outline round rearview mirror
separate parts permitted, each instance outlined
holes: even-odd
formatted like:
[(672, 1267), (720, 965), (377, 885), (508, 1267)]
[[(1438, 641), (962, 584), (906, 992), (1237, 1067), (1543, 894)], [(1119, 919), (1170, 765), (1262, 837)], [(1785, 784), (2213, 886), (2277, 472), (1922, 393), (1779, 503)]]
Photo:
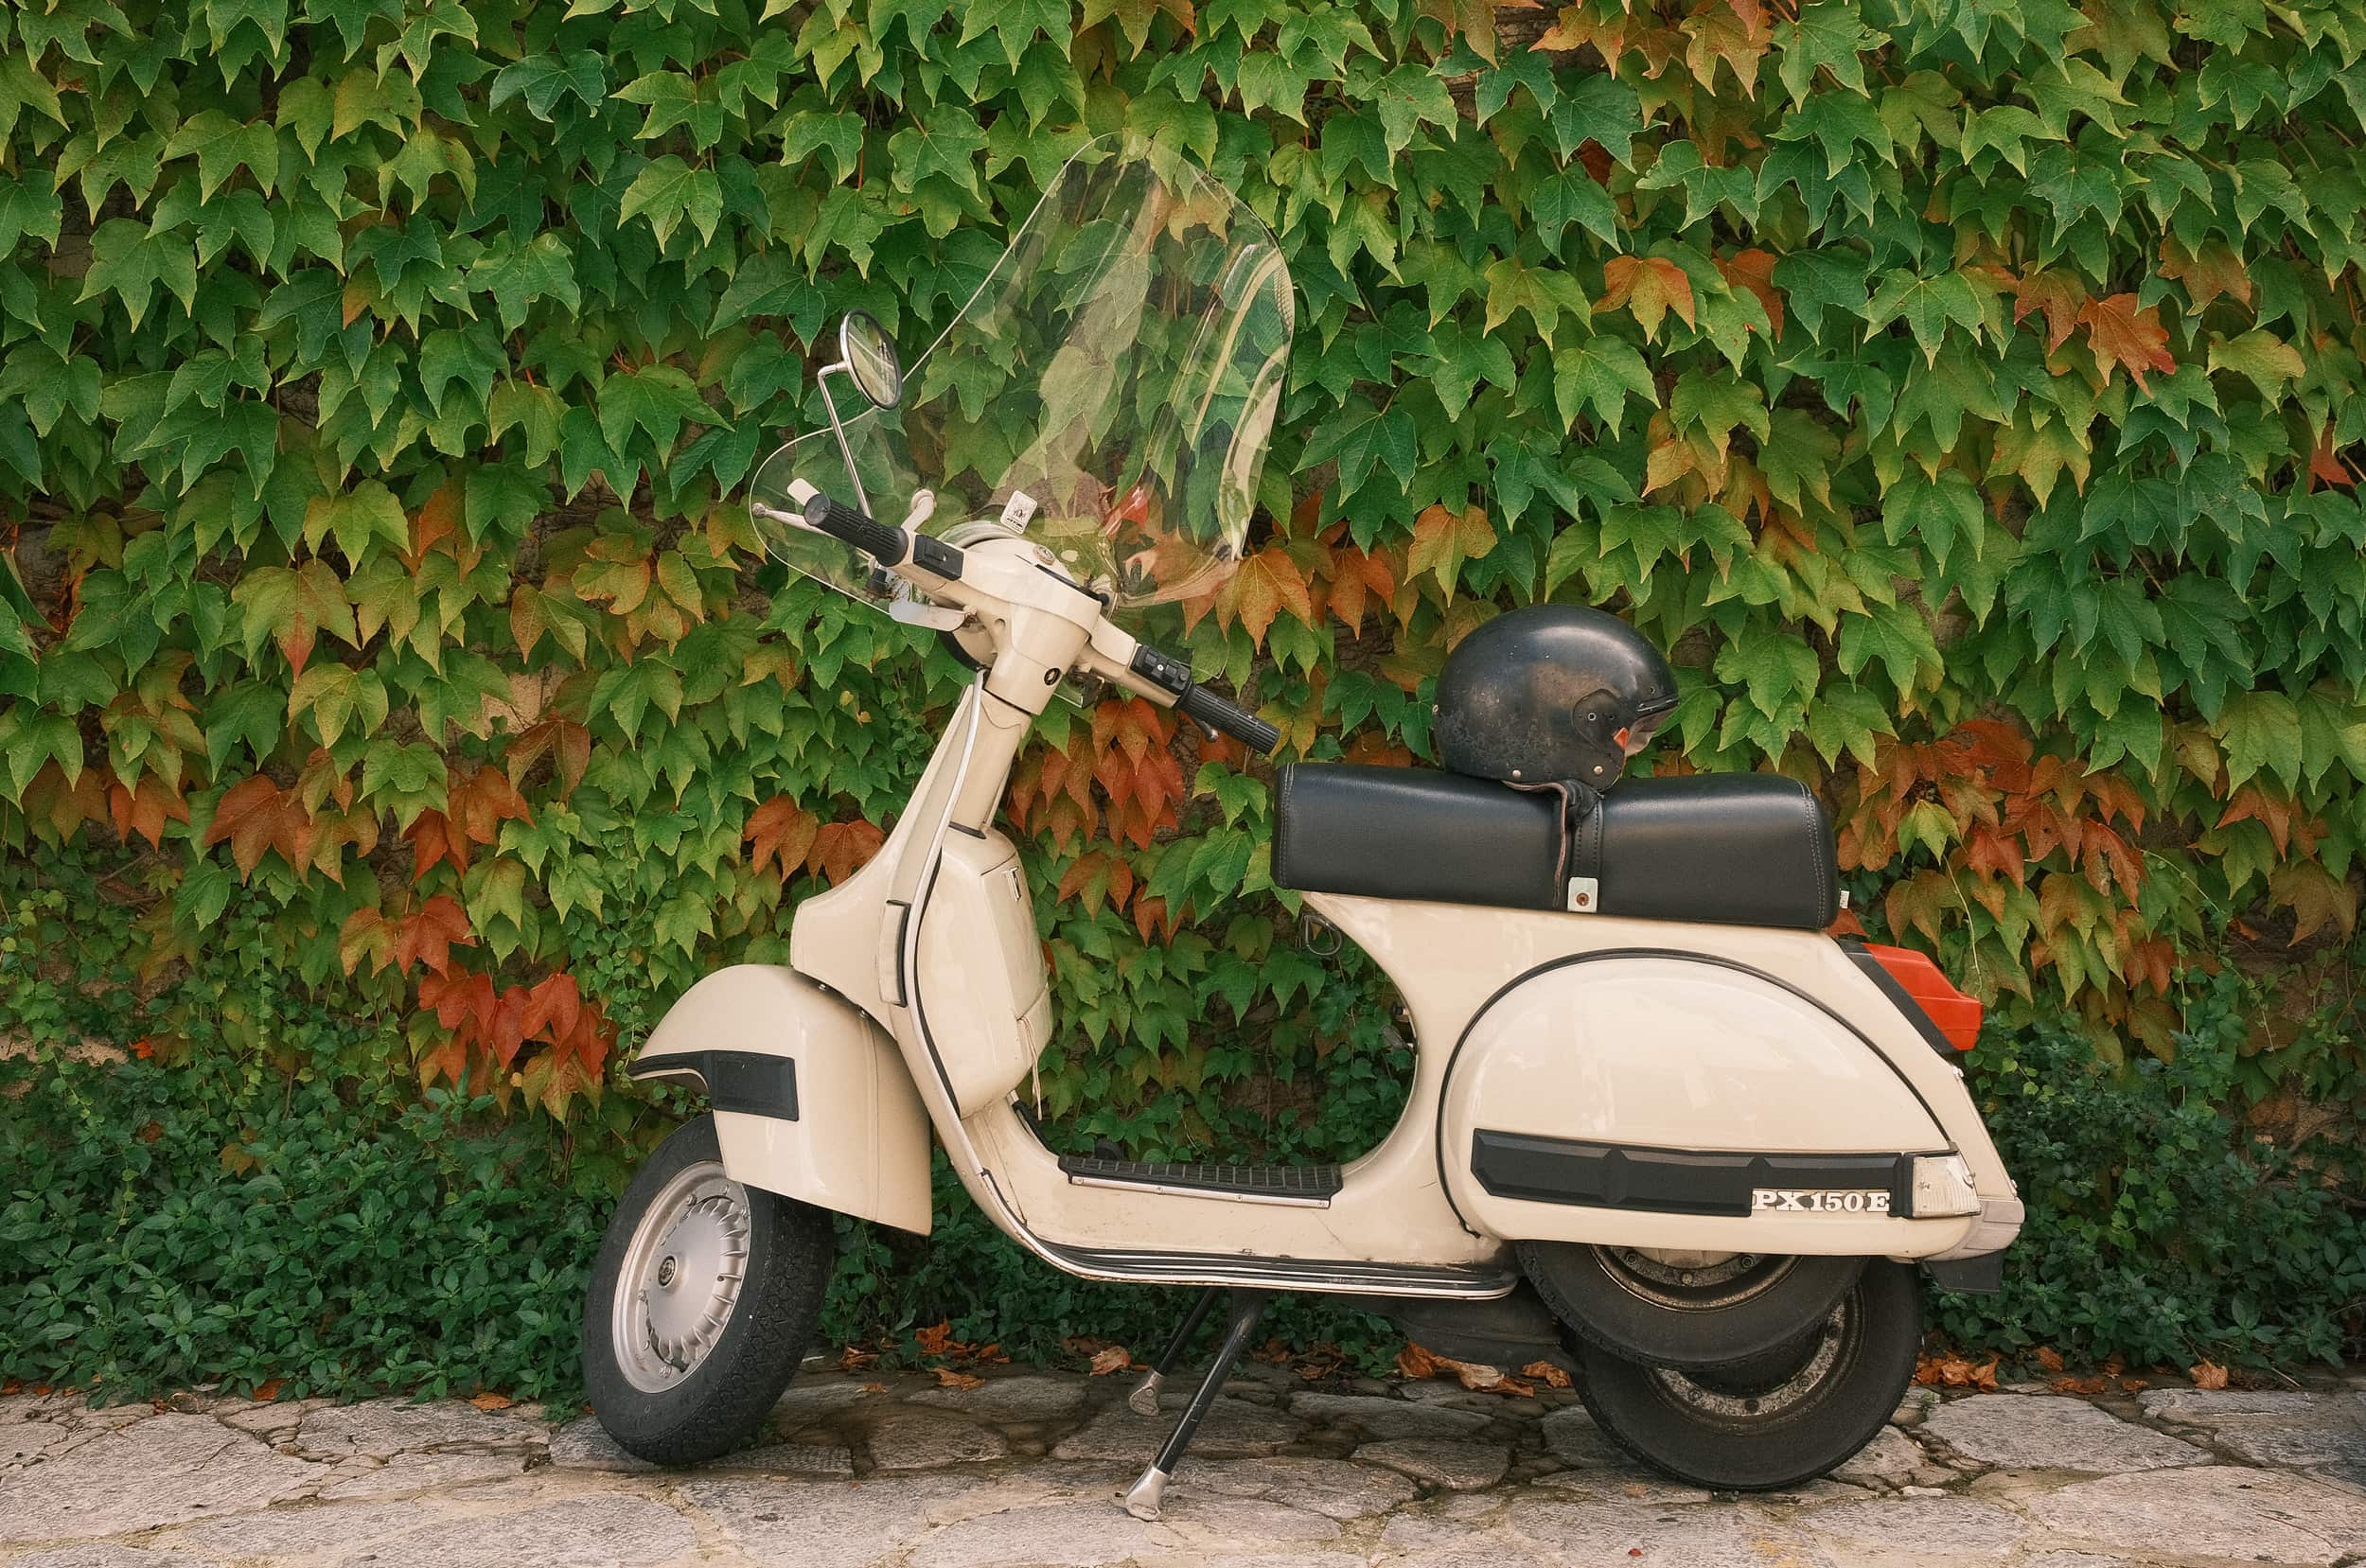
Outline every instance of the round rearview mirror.
[(869, 313), (856, 309), (842, 320), (839, 335), (840, 355), (857, 387), (870, 402), (881, 409), (893, 409), (901, 399), (902, 373), (895, 346), (883, 326)]

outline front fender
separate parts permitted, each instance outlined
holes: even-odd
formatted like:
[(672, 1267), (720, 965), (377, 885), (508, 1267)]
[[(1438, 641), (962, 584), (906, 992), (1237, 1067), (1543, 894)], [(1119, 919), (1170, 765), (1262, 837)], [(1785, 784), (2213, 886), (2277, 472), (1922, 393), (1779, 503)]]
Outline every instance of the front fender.
[(626, 1070), (635, 1080), (692, 1083), (704, 1091), (713, 1106), (726, 1172), (735, 1181), (823, 1207), (926, 1235), (931, 1227), (928, 1124), (921, 1101), (893, 1045), (865, 1014), (784, 965), (744, 964), (720, 969), (694, 985), (667, 1013)]

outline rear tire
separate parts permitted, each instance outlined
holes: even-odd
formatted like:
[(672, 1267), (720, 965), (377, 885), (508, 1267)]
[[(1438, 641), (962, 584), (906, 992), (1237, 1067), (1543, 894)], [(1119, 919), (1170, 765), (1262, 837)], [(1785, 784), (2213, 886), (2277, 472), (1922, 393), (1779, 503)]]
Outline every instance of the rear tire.
[(1913, 1267), (1880, 1260), (1870, 1261), (1824, 1323), (1794, 1346), (1717, 1370), (1640, 1365), (1587, 1344), (1580, 1395), (1600, 1430), (1646, 1465), (1679, 1481), (1718, 1490), (1774, 1490), (1821, 1476), (1854, 1455), (1881, 1430), (1912, 1382), (1922, 1334), (1918, 1287)]
[(828, 1212), (730, 1180), (724, 1170), (711, 1113), (684, 1124), (663, 1141), (627, 1188), (609, 1225), (587, 1289), (582, 1335), (582, 1366), (587, 1391), (600, 1424), (629, 1453), (654, 1463), (676, 1466), (714, 1458), (737, 1447), (760, 1430), (815, 1336), (835, 1257), (835, 1231)]
[(1518, 1243), (1517, 1254), (1524, 1272), (1558, 1319), (1588, 1344), (1632, 1361), (1656, 1365), (1708, 1367), (1752, 1359), (1796, 1343), (1822, 1324), (1859, 1277), (1864, 1260), (1849, 1256), (1733, 1255), (1678, 1267), (1636, 1249), (1582, 1243), (1528, 1241)]

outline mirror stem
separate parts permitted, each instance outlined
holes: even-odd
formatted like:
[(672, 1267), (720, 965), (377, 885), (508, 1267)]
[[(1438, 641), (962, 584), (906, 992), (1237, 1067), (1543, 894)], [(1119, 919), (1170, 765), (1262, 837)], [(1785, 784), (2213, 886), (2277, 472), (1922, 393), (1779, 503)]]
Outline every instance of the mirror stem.
[(865, 517), (873, 515), (841, 419), (827, 384), (828, 378), (835, 374), (846, 374), (852, 379), (852, 367), (848, 361), (842, 360), (825, 367), (817, 374), (816, 383), (823, 397), (831, 427), (857, 503)]

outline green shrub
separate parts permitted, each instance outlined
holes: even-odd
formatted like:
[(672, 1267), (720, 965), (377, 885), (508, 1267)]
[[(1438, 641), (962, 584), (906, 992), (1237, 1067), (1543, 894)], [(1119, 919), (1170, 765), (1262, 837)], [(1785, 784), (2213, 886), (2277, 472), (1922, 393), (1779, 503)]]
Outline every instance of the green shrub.
[(2247, 1024), (2261, 989), (2229, 970), (2211, 981), (2167, 1063), (2146, 1058), (2115, 1074), (2094, 1062), (2086, 1039), (2056, 1023), (1990, 1038), (1973, 1057), (1973, 1083), (1989, 1127), (2028, 1207), (2028, 1225), (2010, 1255), (2003, 1295), (1945, 1297), (1939, 1323), (1959, 1343), (2008, 1350), (2044, 1345), (2097, 1364), (2114, 1353), (2135, 1365), (2188, 1366), (2204, 1358), (2237, 1364), (2331, 1362), (2366, 1351), (2366, 1189), (2360, 1183), (2357, 1149), (2286, 1149), (2251, 1134), (2235, 1114)]

